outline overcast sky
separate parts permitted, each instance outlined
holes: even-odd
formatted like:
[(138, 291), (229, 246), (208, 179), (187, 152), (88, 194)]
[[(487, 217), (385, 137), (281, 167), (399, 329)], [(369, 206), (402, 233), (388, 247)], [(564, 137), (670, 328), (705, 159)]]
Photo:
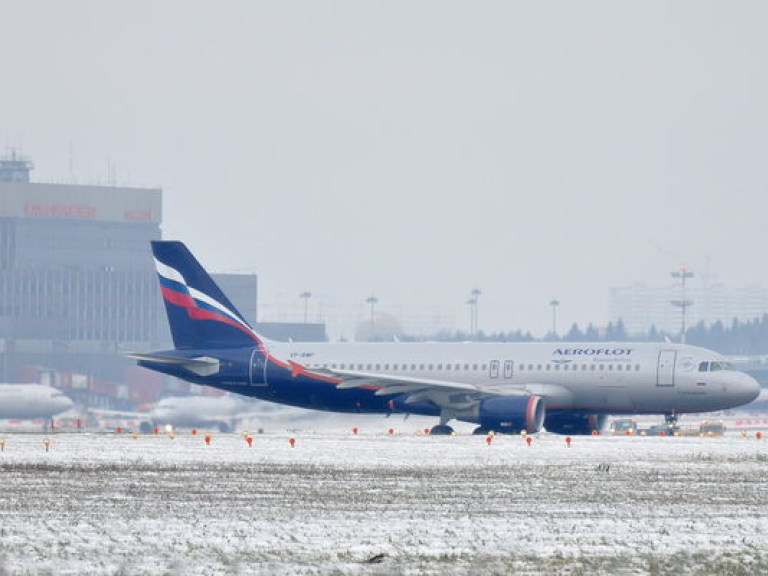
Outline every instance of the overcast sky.
[(37, 180), (67, 180), (72, 165), (79, 182), (107, 180), (109, 163), (119, 184), (162, 186), (164, 197), (164, 237), (184, 240), (208, 267), (218, 271), (253, 271), (259, 273), (263, 312), (275, 314), (279, 302), (302, 310), (298, 293), (312, 290), (311, 311), (352, 321), (365, 313), (364, 300), (375, 292), (381, 310), (404, 316), (440, 314), (461, 329), (469, 329), (468, 297), (473, 287), (481, 288), (480, 327), (486, 330), (525, 329), (542, 335), (550, 325), (549, 299), (560, 299), (560, 326), (607, 322), (609, 287), (637, 282), (666, 284), (671, 269), (683, 264), (717, 274), (728, 286), (767, 285), (768, 167), (768, 2), (454, 2), (344, 2), (36, 1), (0, 0), (0, 146), (19, 146), (35, 160)]

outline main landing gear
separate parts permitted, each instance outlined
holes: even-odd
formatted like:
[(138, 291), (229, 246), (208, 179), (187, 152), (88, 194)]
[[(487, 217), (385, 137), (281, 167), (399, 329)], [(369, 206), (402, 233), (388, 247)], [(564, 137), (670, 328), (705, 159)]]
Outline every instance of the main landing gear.
[(440, 423), (432, 427), (430, 431), (430, 435), (451, 435), (454, 433), (454, 429), (446, 424), (454, 417), (453, 413), (443, 410), (440, 416)]

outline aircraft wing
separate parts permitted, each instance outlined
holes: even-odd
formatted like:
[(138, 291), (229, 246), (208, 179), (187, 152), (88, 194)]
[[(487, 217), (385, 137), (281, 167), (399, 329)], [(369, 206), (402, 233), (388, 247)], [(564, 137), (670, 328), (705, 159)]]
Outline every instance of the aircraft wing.
[(346, 389), (364, 387), (377, 387), (375, 395), (380, 396), (406, 395), (405, 404), (411, 404), (424, 401), (429, 401), (441, 407), (457, 409), (468, 408), (485, 398), (503, 395), (529, 395), (526, 391), (520, 388), (508, 388), (502, 391), (498, 390), (489, 391), (473, 384), (441, 380), (426, 379), (404, 376), (343, 370), (326, 369), (319, 371), (341, 380), (337, 385), (337, 389)]

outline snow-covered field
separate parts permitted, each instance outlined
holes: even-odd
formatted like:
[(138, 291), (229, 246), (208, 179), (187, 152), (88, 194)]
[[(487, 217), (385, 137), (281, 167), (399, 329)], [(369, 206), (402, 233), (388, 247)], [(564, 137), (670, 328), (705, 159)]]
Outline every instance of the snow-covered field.
[(251, 448), (239, 434), (216, 434), (207, 446), (202, 435), (155, 436), (56, 434), (47, 453), (40, 434), (4, 435), (4, 452), (0, 453), (0, 574), (669, 574), (768, 574), (768, 441), (731, 433), (721, 438), (576, 437), (570, 449), (561, 436), (543, 435), (528, 445), (519, 437), (496, 437), (489, 446), (483, 436), (427, 437), (406, 433), (340, 433), (297, 433), (295, 448), (289, 447), (289, 433), (254, 435)]

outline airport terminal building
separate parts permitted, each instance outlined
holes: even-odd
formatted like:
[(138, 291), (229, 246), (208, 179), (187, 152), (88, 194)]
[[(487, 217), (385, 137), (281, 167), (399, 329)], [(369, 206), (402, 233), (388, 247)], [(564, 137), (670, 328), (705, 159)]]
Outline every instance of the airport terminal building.
[[(171, 347), (149, 241), (161, 239), (162, 197), (161, 189), (69, 184), (34, 183), (30, 181), (31, 161), (15, 156), (0, 158), (0, 382), (45, 381), (47, 370), (57, 379), (48, 383), (82, 388), (81, 401), (93, 404), (149, 401), (169, 385), (122, 356), (121, 352)], [(216, 278), (248, 321), (256, 323), (257, 297), (257, 277), (252, 274), (226, 274)], [(324, 337), (324, 330), (309, 326), (297, 328), (289, 337), (296, 339)]]

